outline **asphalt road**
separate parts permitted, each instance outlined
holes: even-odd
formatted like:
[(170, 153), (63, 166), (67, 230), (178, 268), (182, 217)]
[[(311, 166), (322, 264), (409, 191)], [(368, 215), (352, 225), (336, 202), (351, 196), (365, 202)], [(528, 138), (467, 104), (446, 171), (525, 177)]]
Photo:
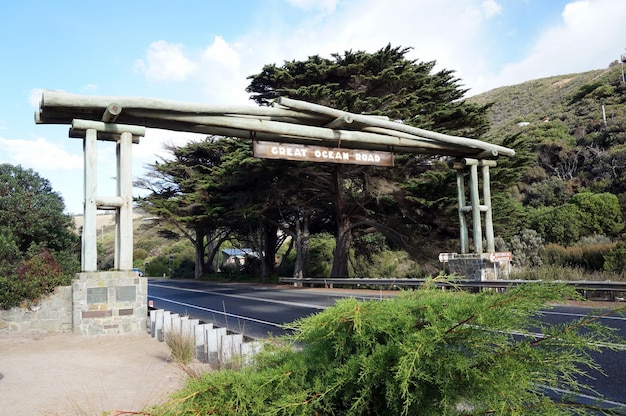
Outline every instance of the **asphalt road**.
[[(149, 299), (153, 307), (187, 315), (246, 335), (252, 338), (261, 338), (270, 335), (278, 336), (287, 333), (291, 322), (318, 312), (333, 304), (338, 299), (348, 296), (364, 299), (378, 299), (394, 295), (383, 292), (350, 290), (314, 289), (306, 289), (283, 286), (239, 284), (228, 284), (208, 282), (150, 279), (148, 291)], [(581, 380), (593, 387), (595, 391), (588, 391), (577, 395), (577, 402), (592, 402), (602, 395), (606, 406), (617, 406), (623, 409), (626, 416), (626, 375), (624, 371), (626, 360), (626, 351), (613, 351), (605, 349), (599, 354), (594, 354), (594, 358), (600, 365), (604, 374), (594, 371), (589, 372), (590, 378)], [(543, 312), (543, 319), (549, 323), (562, 323), (581, 318), (589, 313), (589, 309), (579, 307), (559, 306)], [(626, 340), (626, 317), (604, 317), (602, 322), (615, 329), (616, 333)], [(554, 392), (558, 394), (571, 392)]]

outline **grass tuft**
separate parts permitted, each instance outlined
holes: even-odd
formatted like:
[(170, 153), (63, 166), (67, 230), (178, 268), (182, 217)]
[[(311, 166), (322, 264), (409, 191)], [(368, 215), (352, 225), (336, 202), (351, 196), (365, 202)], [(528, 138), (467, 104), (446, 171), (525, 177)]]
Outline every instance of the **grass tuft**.
[(170, 356), (172, 361), (178, 364), (189, 364), (195, 358), (195, 339), (193, 335), (185, 333), (179, 330), (180, 331), (171, 331), (166, 334), (165, 341), (170, 351)]

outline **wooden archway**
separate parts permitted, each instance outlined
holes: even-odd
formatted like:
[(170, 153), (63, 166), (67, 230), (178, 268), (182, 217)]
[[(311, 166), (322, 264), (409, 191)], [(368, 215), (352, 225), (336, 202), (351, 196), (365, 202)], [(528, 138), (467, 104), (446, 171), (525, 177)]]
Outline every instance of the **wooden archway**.
[[(469, 253), (469, 241), (468, 230), (472, 224), (474, 248), (476, 253), (483, 254), (483, 235), (487, 242), (487, 252), (494, 252), (494, 244), (490, 190), (489, 168), (495, 166), (498, 156), (514, 156), (515, 150), (474, 139), (443, 134), (413, 127), (383, 117), (355, 114), (311, 103), (285, 98), (277, 99), (272, 107), (238, 106), (220, 106), (132, 97), (85, 96), (45, 90), (35, 119), (37, 124), (67, 124), (71, 126), (68, 136), (83, 139), (85, 172), (84, 185), (85, 198), (82, 249), (82, 271), (95, 271), (97, 267), (96, 250), (96, 213), (99, 208), (116, 210), (115, 270), (132, 270), (132, 194), (131, 155), (132, 145), (145, 135), (145, 128), (151, 128), (244, 138), (252, 137), (277, 143), (323, 146), (330, 148), (355, 149), (401, 153), (435, 154), (452, 158), (457, 175), (461, 240), (461, 253)], [(102, 196), (97, 194), (95, 144), (97, 140), (112, 140), (117, 144), (118, 193), (113, 196)], [(482, 172), (483, 201), (479, 193), (479, 166)], [(466, 181), (468, 181), (470, 204), (466, 203)]]

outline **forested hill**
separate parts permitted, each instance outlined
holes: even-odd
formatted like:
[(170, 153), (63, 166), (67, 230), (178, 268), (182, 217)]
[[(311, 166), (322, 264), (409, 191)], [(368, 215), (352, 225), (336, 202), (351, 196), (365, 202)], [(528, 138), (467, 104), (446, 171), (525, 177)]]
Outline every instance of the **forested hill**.
[[(621, 66), (616, 60), (608, 68), (573, 74), (555, 76), (528, 81), (520, 84), (502, 87), (468, 98), (467, 101), (480, 104), (493, 103), (490, 112), (491, 129), (488, 136), (493, 139), (518, 132), (520, 128), (519, 123), (527, 123), (531, 125), (548, 121), (562, 123), (573, 137), (580, 138), (592, 133), (599, 133), (604, 129), (607, 134), (619, 134), (621, 138), (620, 142), (624, 142), (624, 126), (626, 126), (626, 89), (622, 82), (622, 73)], [(602, 107), (604, 105), (607, 125), (604, 126)], [(606, 143), (612, 145), (618, 143)]]
[(626, 84), (622, 81), (622, 66), (616, 61), (606, 68), (582, 73), (548, 77), (499, 88), (468, 98), (468, 102), (491, 106), (488, 114), (491, 124), (490, 129), (483, 139), (517, 149), (516, 156), (509, 161), (501, 159), (499, 166), (513, 166), (518, 183), (510, 191), (512, 205), (506, 214), (507, 220), (501, 219), (499, 233), (506, 236), (501, 227), (512, 218), (525, 218), (517, 224), (509, 224), (512, 233), (528, 228), (536, 231), (546, 243), (555, 243), (567, 246), (578, 243), (581, 239), (592, 236), (621, 237), (626, 209)]

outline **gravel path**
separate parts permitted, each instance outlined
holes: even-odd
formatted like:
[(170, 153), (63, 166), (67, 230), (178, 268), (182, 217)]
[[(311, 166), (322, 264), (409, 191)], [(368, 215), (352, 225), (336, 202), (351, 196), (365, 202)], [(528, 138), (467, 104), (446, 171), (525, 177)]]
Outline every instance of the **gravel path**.
[(168, 395), (182, 386), (186, 377), (182, 370), (168, 360), (169, 353), (166, 345), (143, 333), (119, 335), (81, 336), (71, 334), (27, 335), (0, 334), (0, 415), (81, 415), (101, 415), (106, 412), (113, 415), (139, 411), (147, 405), (156, 404), (167, 400)]

